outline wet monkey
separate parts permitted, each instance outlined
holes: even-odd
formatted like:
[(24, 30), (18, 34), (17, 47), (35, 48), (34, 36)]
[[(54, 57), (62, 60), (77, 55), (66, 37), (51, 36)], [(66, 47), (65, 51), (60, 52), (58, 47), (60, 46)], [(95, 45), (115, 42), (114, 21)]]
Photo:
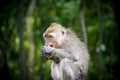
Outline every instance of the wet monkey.
[(52, 60), (51, 69), (51, 74), (53, 79), (56, 80), (85, 80), (88, 70), (89, 59), (90, 59), (87, 49), (84, 43), (81, 41), (79, 39), (73, 31), (69, 29), (67, 29), (61, 25), (57, 23), (51, 23), (50, 25), (44, 33), (43, 36), (45, 40), (45, 44), (41, 49), (42, 55), (44, 58)]

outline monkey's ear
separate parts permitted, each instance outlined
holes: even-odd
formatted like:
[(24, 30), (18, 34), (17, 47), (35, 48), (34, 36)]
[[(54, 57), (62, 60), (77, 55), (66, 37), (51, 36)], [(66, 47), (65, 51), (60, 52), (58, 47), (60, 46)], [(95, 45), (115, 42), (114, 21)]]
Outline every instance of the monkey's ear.
[(66, 32), (67, 31), (63, 30), (61, 31), (63, 36), (66, 36)]

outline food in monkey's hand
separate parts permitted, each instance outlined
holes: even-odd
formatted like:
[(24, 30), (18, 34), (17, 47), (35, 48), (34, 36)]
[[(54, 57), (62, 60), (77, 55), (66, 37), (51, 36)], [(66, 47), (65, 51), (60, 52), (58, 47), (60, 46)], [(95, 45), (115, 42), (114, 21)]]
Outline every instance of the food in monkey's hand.
[(59, 58), (57, 57), (55, 57), (55, 55), (51, 53), (46, 52), (42, 47), (41, 51), (43, 59), (44, 58), (47, 60), (52, 60), (56, 63), (59, 63)]
[(46, 60), (50, 59), (50, 53), (46, 53), (42, 52), (42, 57), (46, 59)]

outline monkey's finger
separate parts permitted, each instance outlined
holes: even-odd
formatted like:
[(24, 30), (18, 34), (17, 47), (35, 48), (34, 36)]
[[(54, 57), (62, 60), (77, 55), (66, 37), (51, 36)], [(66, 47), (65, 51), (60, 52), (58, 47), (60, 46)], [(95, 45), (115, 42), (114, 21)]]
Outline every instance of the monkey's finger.
[(45, 49), (41, 49), (41, 52), (44, 53), (47, 51)]
[(45, 52), (46, 51), (46, 47), (44, 46), (41, 47), (41, 52)]
[(49, 55), (45, 53), (45, 54), (42, 55), (42, 57), (48, 60), (50, 55)]

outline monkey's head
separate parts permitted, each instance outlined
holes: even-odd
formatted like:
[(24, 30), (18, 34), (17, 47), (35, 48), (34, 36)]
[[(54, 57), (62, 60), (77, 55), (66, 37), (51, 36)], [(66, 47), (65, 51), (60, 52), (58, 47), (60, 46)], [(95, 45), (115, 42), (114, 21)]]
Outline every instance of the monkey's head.
[(66, 35), (66, 29), (63, 27), (61, 27), (63, 26), (57, 23), (51, 23), (51, 24), (47, 29), (43, 35), (43, 36), (45, 40), (45, 45), (50, 47), (57, 48), (61, 47), (62, 43), (62, 42), (64, 39)]

